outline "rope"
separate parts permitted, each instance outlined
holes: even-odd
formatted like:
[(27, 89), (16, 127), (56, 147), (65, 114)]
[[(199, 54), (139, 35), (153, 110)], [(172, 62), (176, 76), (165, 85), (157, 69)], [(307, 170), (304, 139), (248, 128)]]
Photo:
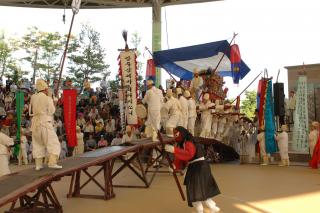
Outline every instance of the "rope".
[(165, 14), (165, 22), (166, 30), (167, 44), (167, 48), (170, 49), (169, 46), (168, 30), (167, 17), (166, 8), (164, 8)]

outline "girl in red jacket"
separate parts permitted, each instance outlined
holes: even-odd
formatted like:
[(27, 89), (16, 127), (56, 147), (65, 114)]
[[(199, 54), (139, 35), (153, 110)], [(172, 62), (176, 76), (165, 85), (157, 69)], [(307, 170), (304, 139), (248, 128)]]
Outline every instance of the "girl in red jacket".
[(187, 194), (188, 206), (196, 208), (197, 213), (204, 213), (202, 202), (205, 202), (210, 209), (212, 213), (220, 211), (215, 202), (211, 198), (221, 193), (211, 173), (210, 167), (207, 161), (205, 160), (204, 155), (205, 154), (203, 145), (196, 143), (193, 139), (193, 137), (189, 131), (179, 125), (174, 131), (174, 136), (178, 146), (166, 145), (165, 148), (166, 151), (174, 154), (175, 160), (175, 165), (176, 169), (181, 169), (183, 164), (187, 164), (187, 170), (184, 181), (184, 185), (186, 185), (186, 190)]

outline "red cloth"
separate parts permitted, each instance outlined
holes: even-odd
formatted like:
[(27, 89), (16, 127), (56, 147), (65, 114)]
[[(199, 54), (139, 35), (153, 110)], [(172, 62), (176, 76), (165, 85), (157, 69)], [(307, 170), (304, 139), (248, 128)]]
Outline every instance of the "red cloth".
[(318, 140), (313, 152), (312, 158), (309, 162), (310, 167), (314, 169), (317, 169), (320, 162), (320, 132), (319, 135)]
[(190, 159), (191, 160), (194, 156), (196, 152), (196, 149), (193, 143), (188, 141), (184, 143), (184, 149), (178, 148), (180, 147), (175, 147), (174, 150), (175, 161), (174, 162), (175, 165), (177, 170), (183, 169), (183, 165), (184, 167)]
[(148, 60), (147, 60), (146, 75), (147, 77), (151, 76), (155, 76), (156, 74), (156, 69), (155, 64), (153, 60), (154, 59), (150, 59)]
[(69, 90), (63, 90), (63, 101), (65, 128), (68, 145), (68, 147), (73, 147), (77, 146), (76, 127), (76, 106), (77, 92), (74, 88)]
[(239, 47), (237, 44), (233, 44), (232, 46), (231, 44), (230, 51), (230, 59), (231, 63), (240, 63), (241, 61), (241, 57)]

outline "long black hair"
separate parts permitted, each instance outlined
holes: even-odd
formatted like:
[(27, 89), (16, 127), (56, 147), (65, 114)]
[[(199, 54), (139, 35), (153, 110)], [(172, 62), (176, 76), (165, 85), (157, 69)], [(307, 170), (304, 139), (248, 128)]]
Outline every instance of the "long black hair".
[(179, 126), (174, 129), (177, 131), (179, 131), (182, 137), (182, 141), (178, 142), (178, 147), (183, 148), (184, 143), (185, 141), (189, 141), (194, 143), (194, 140), (192, 135), (188, 130), (181, 126)]

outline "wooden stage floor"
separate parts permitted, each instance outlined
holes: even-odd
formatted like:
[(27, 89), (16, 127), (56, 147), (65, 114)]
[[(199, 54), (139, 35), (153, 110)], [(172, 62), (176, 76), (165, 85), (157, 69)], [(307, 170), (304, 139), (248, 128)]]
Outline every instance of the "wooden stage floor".
[[(287, 168), (272, 166), (263, 167), (256, 165), (241, 165), (234, 163), (229, 164), (216, 164), (212, 166), (212, 170), (221, 190), (222, 194), (215, 198), (217, 205), (222, 209), (221, 213), (312, 213), (316, 213), (320, 212), (320, 170), (313, 170), (303, 166), (294, 166)], [(182, 201), (173, 179), (171, 175), (164, 173), (159, 173), (156, 176), (152, 185), (146, 189), (122, 188), (114, 188), (116, 198), (107, 201), (91, 199), (75, 198), (67, 199), (66, 196), (70, 181), (70, 177), (65, 177), (59, 182), (54, 182), (53, 186), (65, 213), (70, 213), (76, 212), (81, 213), (93, 212), (98, 213), (112, 212), (121, 213), (181, 213), (196, 212), (191, 208), (187, 207), (186, 203)], [(142, 182), (127, 169), (114, 180), (114, 184), (120, 183), (137, 184)], [(94, 184), (90, 183), (84, 192), (89, 193), (98, 193), (101, 191)], [(0, 213), (8, 209), (8, 205), (0, 209)], [(11, 170), (15, 171), (20, 168), (13, 166)], [(180, 182), (182, 182), (183, 177), (179, 176)], [(102, 179), (102, 175), (98, 178)], [(210, 212), (206, 209), (206, 213)], [(96, 168), (89, 168), (93, 170)]]

